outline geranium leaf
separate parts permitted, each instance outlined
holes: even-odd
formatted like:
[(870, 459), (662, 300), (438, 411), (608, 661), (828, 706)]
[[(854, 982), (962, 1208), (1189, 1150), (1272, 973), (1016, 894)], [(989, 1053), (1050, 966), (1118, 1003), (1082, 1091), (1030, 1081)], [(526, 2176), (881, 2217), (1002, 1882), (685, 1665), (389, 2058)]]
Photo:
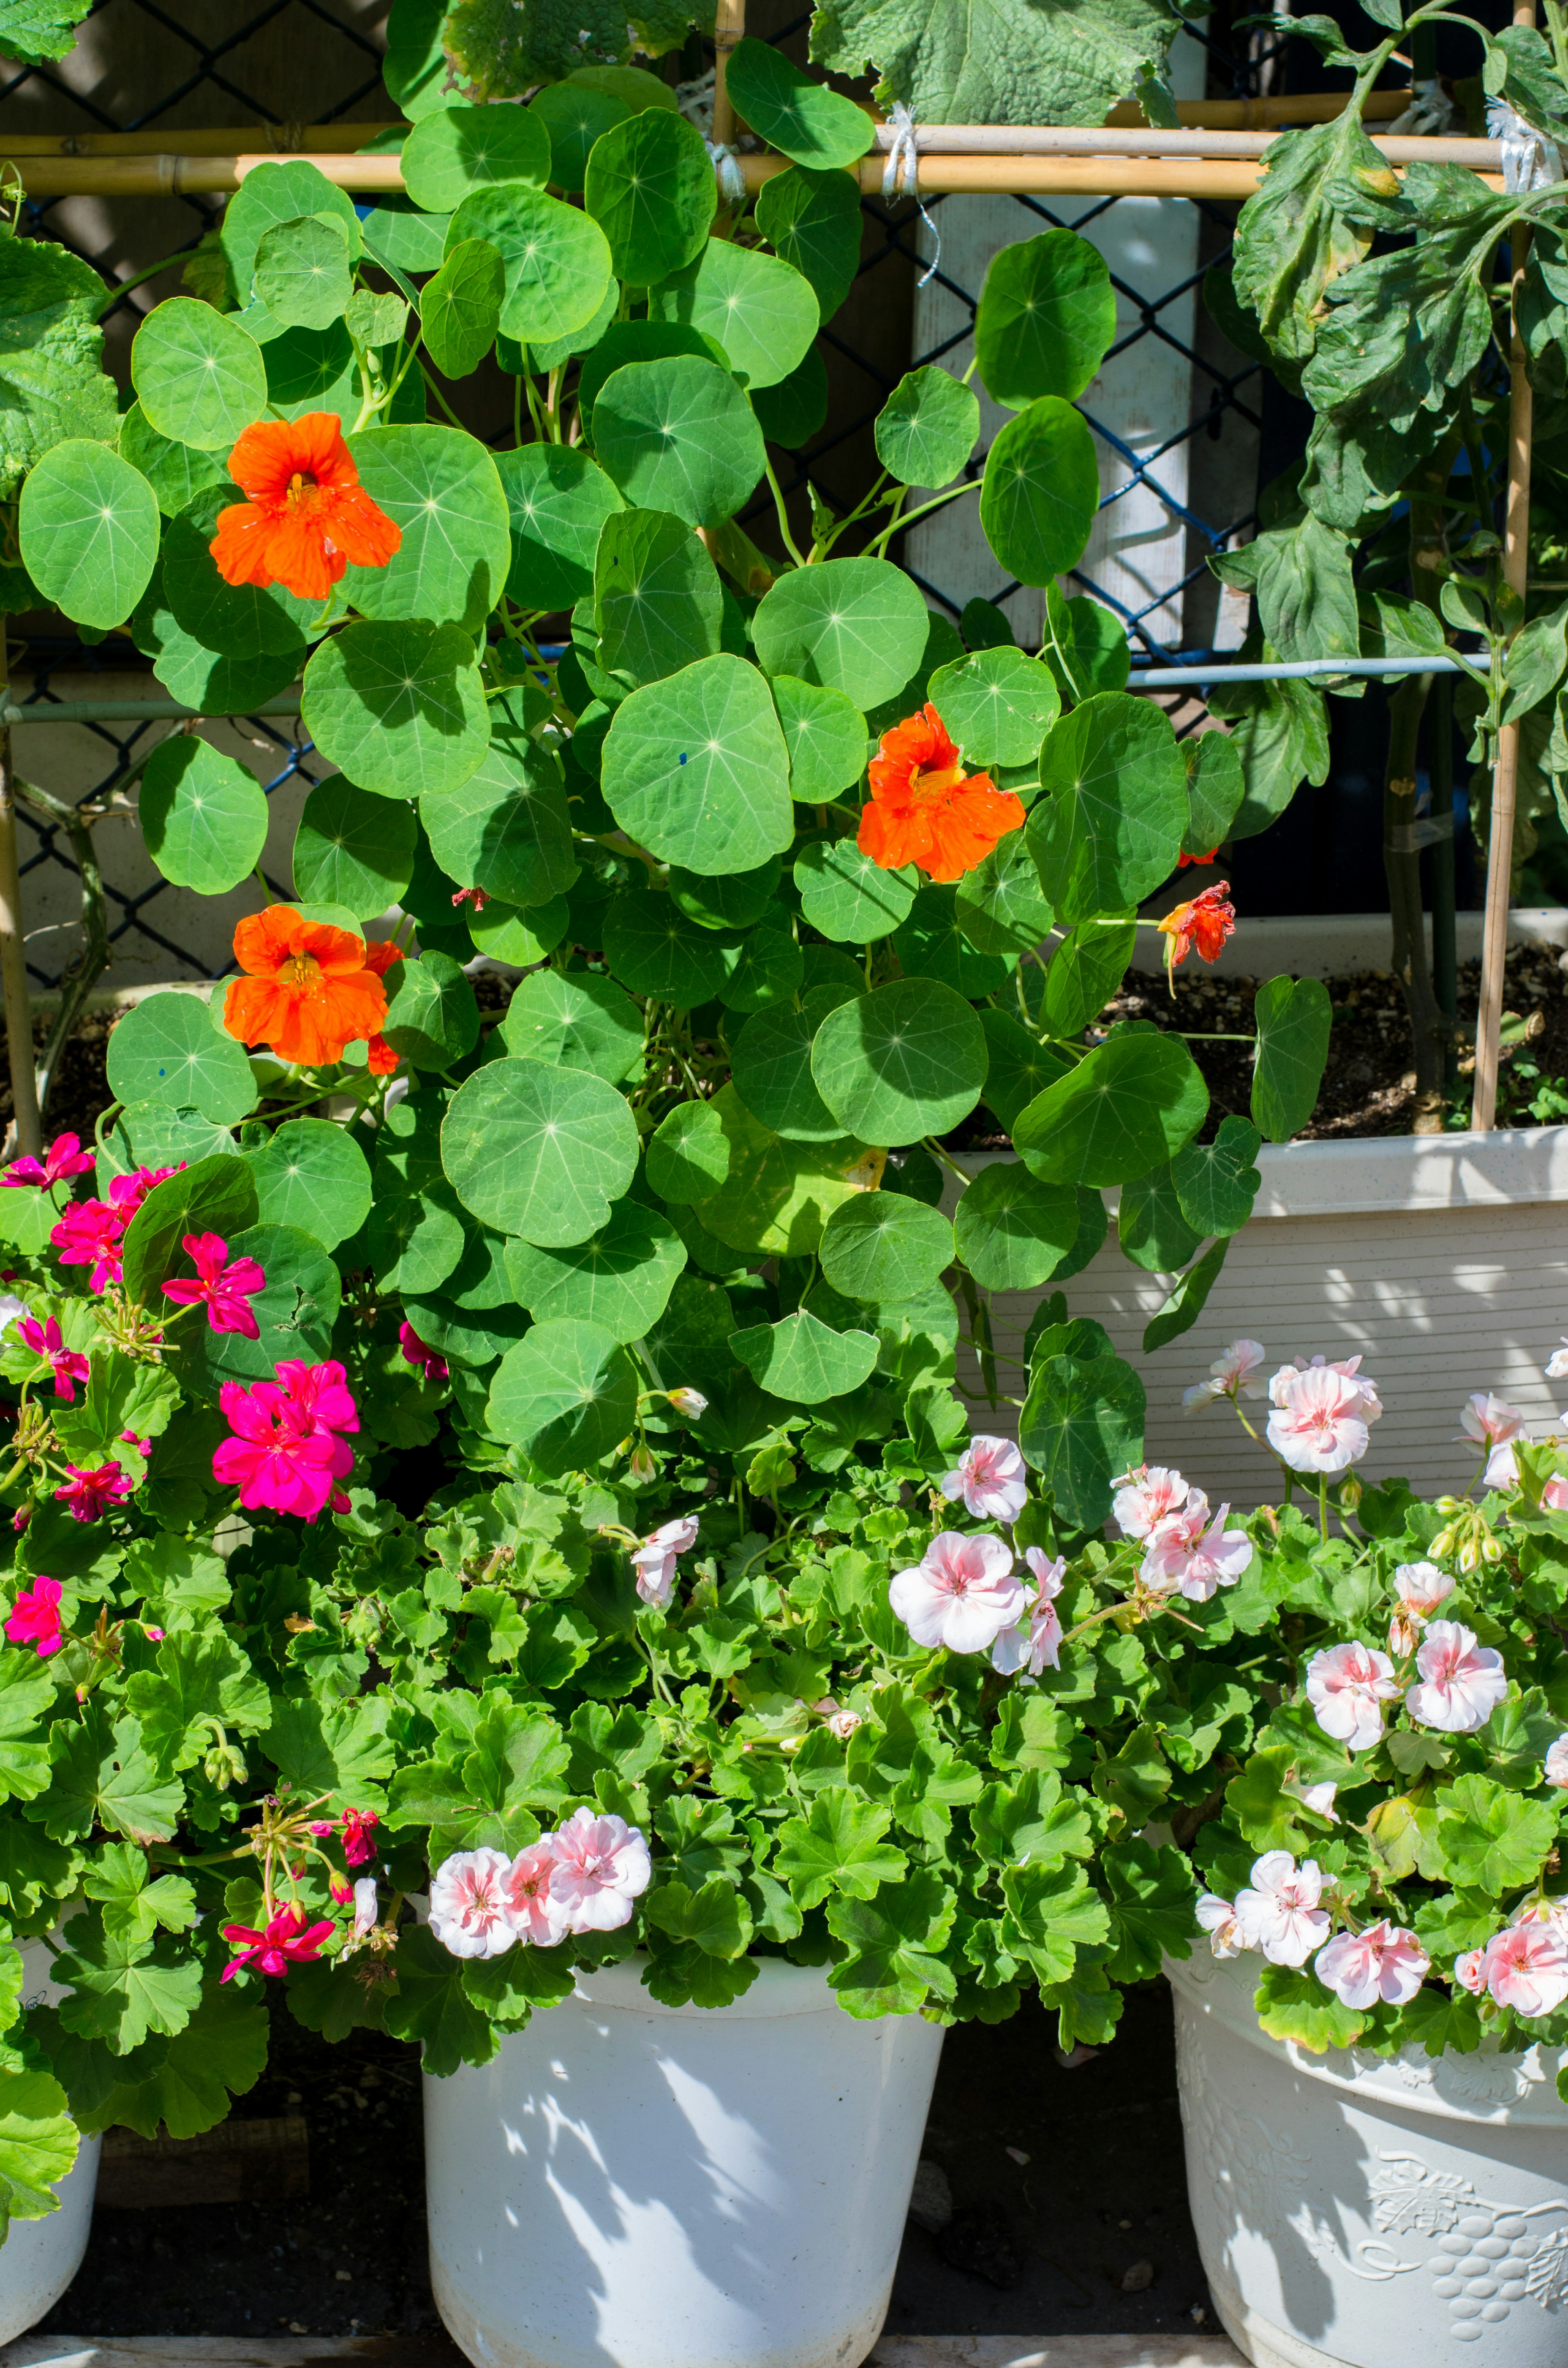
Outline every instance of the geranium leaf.
[(908, 1870), (905, 1852), (883, 1839), (892, 1820), (889, 1807), (859, 1799), (847, 1786), (835, 1786), (816, 1795), (806, 1816), (789, 1819), (780, 1827), (771, 1871), (787, 1884), (798, 1907), (810, 1910), (835, 1896), (869, 1900), (884, 1884), (901, 1883)]

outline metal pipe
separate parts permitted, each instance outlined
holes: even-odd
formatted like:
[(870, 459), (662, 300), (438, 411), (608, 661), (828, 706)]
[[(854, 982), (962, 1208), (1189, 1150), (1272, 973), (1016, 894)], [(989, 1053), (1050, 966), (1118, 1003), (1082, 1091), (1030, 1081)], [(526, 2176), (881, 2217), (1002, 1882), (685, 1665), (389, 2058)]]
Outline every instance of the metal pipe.
[(1223, 682), (1265, 682), (1286, 678), (1380, 677), (1464, 672), (1460, 658), (1422, 655), (1417, 657), (1338, 658), (1233, 665), (1215, 664), (1169, 667), (1145, 666), (1132, 670), (1128, 680), (1129, 690), (1191, 688)]
[[(227, 715), (206, 715), (169, 699), (40, 701), (21, 707), (10, 702), (0, 707), (0, 727), (15, 727), (42, 723), (78, 723), (202, 720), (227, 721)], [(245, 716), (297, 715), (301, 712), (299, 694), (276, 697), (232, 713)]]

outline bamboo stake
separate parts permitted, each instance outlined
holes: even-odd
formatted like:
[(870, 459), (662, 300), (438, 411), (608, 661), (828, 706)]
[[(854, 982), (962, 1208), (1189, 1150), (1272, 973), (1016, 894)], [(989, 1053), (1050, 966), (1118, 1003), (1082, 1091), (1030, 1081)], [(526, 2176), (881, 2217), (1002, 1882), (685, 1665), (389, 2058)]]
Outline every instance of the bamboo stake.
[[(38, 1102), (18, 871), (15, 782), (9, 727), (0, 726), (0, 987), (4, 994), (13, 1114), (10, 1139), (10, 1153), (38, 1157), (41, 1151), (41, 1130)], [(0, 618), (0, 689), (8, 684), (4, 618)]]
[[(916, 126), (915, 137), (918, 155), (1022, 156), (1043, 155), (1261, 158), (1284, 133), (1278, 131), (1176, 130), (951, 125)], [(1373, 136), (1373, 145), (1392, 164), (1426, 162), (1498, 171), (1502, 163), (1500, 143), (1488, 139), (1382, 134)], [(890, 152), (895, 136), (889, 126), (877, 127), (878, 153)]]
[[(1177, 101), (1176, 113), (1181, 125), (1246, 130), (1270, 126), (1315, 123), (1336, 119), (1348, 104), (1348, 94), (1318, 93), (1228, 100)], [(1404, 111), (1414, 99), (1413, 88), (1370, 93), (1362, 105), (1363, 120), (1390, 120)], [(1112, 108), (1107, 120), (1110, 126), (1138, 127), (1144, 120), (1137, 101), (1122, 101)]]
[(727, 66), (730, 54), (744, 35), (745, 0), (718, 0), (715, 23), (715, 55), (712, 132), (713, 142), (730, 145), (735, 139), (736, 116), (727, 90)]

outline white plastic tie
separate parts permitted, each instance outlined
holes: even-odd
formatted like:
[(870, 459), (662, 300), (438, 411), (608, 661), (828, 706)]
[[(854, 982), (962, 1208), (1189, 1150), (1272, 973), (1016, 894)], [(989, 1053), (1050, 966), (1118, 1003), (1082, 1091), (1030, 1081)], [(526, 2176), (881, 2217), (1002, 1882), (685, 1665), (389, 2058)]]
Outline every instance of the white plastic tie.
[(734, 147), (726, 143), (716, 142), (710, 138), (704, 141), (708, 154), (714, 167), (721, 196), (731, 205), (744, 205), (746, 196), (745, 181)]
[(1385, 127), (1389, 134), (1423, 137), (1445, 134), (1452, 130), (1455, 109), (1439, 79), (1433, 77), (1415, 81), (1413, 88), (1411, 103), (1399, 117)]
[(905, 102), (893, 102), (887, 125), (892, 135), (884, 166), (882, 188), (883, 199), (891, 202), (901, 197), (913, 199), (933, 243), (933, 256), (916, 285), (923, 289), (936, 274), (940, 259), (940, 235), (920, 195), (918, 184), (918, 161), (915, 118), (912, 108)]
[(1510, 194), (1522, 194), (1537, 188), (1561, 183), (1564, 178), (1562, 161), (1558, 146), (1528, 123), (1505, 99), (1488, 98), (1486, 113), (1488, 134), (1500, 143), (1505, 190)]

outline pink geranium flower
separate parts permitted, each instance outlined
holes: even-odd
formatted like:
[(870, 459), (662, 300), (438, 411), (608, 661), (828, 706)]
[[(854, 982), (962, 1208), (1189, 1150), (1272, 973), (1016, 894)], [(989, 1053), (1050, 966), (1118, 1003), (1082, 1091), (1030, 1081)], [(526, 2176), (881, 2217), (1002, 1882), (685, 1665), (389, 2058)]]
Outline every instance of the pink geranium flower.
[(1113, 1515), (1125, 1538), (1147, 1539), (1160, 1523), (1180, 1509), (1188, 1501), (1188, 1487), (1179, 1472), (1165, 1467), (1142, 1465), (1119, 1476), (1113, 1499)]
[(1062, 1587), (1066, 1566), (1064, 1558), (1048, 1559), (1041, 1549), (1031, 1546), (1025, 1550), (1024, 1560), (1037, 1585), (1031, 1600), (1027, 1596), (1024, 1618), (998, 1636), (992, 1648), (992, 1665), (1000, 1674), (1012, 1675), (1022, 1671), (1038, 1679), (1046, 1666), (1057, 1668), (1063, 1632), (1054, 1600)]
[(1298, 1868), (1290, 1852), (1280, 1850), (1266, 1853), (1254, 1863), (1251, 1885), (1238, 1893), (1234, 1907), (1237, 1927), (1246, 1946), (1259, 1949), (1270, 1963), (1299, 1966), (1328, 1939), (1331, 1919), (1319, 1905), (1325, 1880), (1316, 1862), (1309, 1859)]
[(1235, 1585), (1252, 1561), (1252, 1546), (1244, 1531), (1227, 1531), (1228, 1503), (1211, 1515), (1205, 1494), (1194, 1488), (1185, 1508), (1162, 1520), (1149, 1537), (1140, 1576), (1146, 1586), (1163, 1592), (1176, 1591), (1190, 1600), (1208, 1601), (1221, 1586)]
[(1028, 1492), (1027, 1471), (1021, 1452), (1014, 1442), (999, 1436), (977, 1435), (955, 1468), (941, 1482), (941, 1493), (949, 1503), (960, 1497), (971, 1517), (1013, 1523), (1024, 1507)]
[(220, 1406), (234, 1435), (221, 1443), (213, 1457), (213, 1474), (222, 1486), (238, 1487), (241, 1504), (248, 1509), (271, 1508), (312, 1522), (340, 1492), (335, 1485), (352, 1468), (352, 1452), (328, 1429), (312, 1427), (307, 1413), (277, 1385), (262, 1383), (248, 1390), (235, 1382), (224, 1382), (220, 1392)]
[(1398, 1659), (1407, 1658), (1417, 1648), (1421, 1634), (1437, 1605), (1454, 1591), (1455, 1580), (1434, 1564), (1423, 1562), (1398, 1565), (1393, 1576), (1399, 1607), (1391, 1622), (1389, 1649)]
[(17, 1324), (19, 1337), (35, 1354), (47, 1360), (51, 1368), (56, 1397), (74, 1403), (75, 1382), (87, 1382), (91, 1371), (88, 1355), (65, 1349), (58, 1319), (51, 1316), (42, 1324), (29, 1317)]
[(1380, 2000), (1401, 2006), (1415, 1997), (1430, 1967), (1430, 1959), (1413, 1933), (1381, 1919), (1358, 1933), (1341, 1932), (1316, 1955), (1314, 1968), (1320, 1980), (1353, 2010), (1366, 2010)]
[(226, 1982), (244, 1967), (254, 1966), (267, 1975), (284, 1976), (292, 1964), (307, 1963), (317, 1957), (324, 1942), (335, 1929), (329, 1919), (310, 1926), (304, 1910), (290, 1905), (275, 1913), (262, 1931), (237, 1924), (222, 1927), (223, 1939), (240, 1951), (224, 1969), (221, 1980)]
[(1517, 1485), (1519, 1470), (1512, 1443), (1525, 1429), (1525, 1416), (1494, 1393), (1471, 1392), (1460, 1415), (1462, 1431), (1472, 1442), (1489, 1449), (1484, 1477), (1487, 1487), (1505, 1488)]
[(551, 1875), (551, 1903), (564, 1917), (566, 1930), (575, 1933), (610, 1930), (626, 1924), (633, 1914), (635, 1899), (646, 1889), (651, 1874), (651, 1859), (644, 1836), (616, 1815), (598, 1816), (583, 1807), (550, 1838), (555, 1861)]
[(1452, 1979), (1463, 1989), (1474, 1996), (1482, 1995), (1487, 1985), (1486, 1949), (1478, 1947), (1463, 1953), (1455, 1960), (1452, 1970)]
[(1198, 1900), (1195, 1912), (1199, 1926), (1209, 1936), (1211, 1952), (1218, 1960), (1233, 1957), (1248, 1945), (1242, 1934), (1233, 1903), (1218, 1895), (1206, 1892)]
[(42, 1163), (29, 1156), (14, 1160), (0, 1176), (0, 1186), (11, 1188), (23, 1186), (51, 1187), (58, 1181), (93, 1169), (97, 1155), (82, 1151), (76, 1133), (62, 1133), (47, 1147)]
[(363, 1877), (356, 1881), (353, 1886), (354, 1912), (353, 1934), (356, 1941), (363, 1941), (374, 1928), (378, 1920), (379, 1909), (377, 1884), (373, 1877)]
[(129, 1216), (106, 1201), (92, 1200), (70, 1204), (51, 1230), (50, 1239), (59, 1251), (62, 1265), (88, 1265), (90, 1288), (98, 1293), (121, 1279), (121, 1245)]
[(1306, 1669), (1305, 1691), (1320, 1728), (1354, 1752), (1373, 1748), (1383, 1734), (1383, 1702), (1398, 1700), (1402, 1691), (1387, 1655), (1357, 1642), (1347, 1642), (1314, 1654)]
[(829, 1732), (841, 1741), (846, 1741), (864, 1722), (862, 1714), (852, 1708), (842, 1706), (830, 1694), (809, 1705), (813, 1713), (822, 1717)]
[(464, 1958), (488, 1958), (499, 1955), (513, 1944), (517, 1934), (502, 1887), (511, 1864), (506, 1854), (491, 1847), (449, 1855), (433, 1875), (429, 1896), (429, 1928), (436, 1938), (450, 1953)]
[(235, 1334), (253, 1340), (260, 1337), (257, 1319), (248, 1302), (265, 1288), (266, 1275), (259, 1262), (246, 1255), (229, 1262), (227, 1243), (214, 1233), (183, 1235), (182, 1247), (197, 1268), (197, 1280), (167, 1280), (162, 1286), (165, 1295), (183, 1304), (206, 1304), (212, 1331)]
[(1269, 1383), (1269, 1402), (1278, 1409), (1289, 1406), (1290, 1393), (1301, 1376), (1313, 1372), (1328, 1372), (1338, 1375), (1358, 1395), (1360, 1416), (1369, 1425), (1380, 1418), (1382, 1409), (1375, 1381), (1360, 1372), (1361, 1358), (1359, 1354), (1345, 1360), (1330, 1360), (1316, 1353), (1310, 1360), (1300, 1356), (1277, 1371)]
[(551, 1885), (557, 1859), (551, 1838), (544, 1837), (517, 1853), (501, 1882), (501, 1895), (517, 1939), (540, 1946), (554, 1946), (569, 1929), (566, 1907), (553, 1896)]
[(278, 1383), (290, 1402), (314, 1428), (333, 1432), (356, 1433), (359, 1428), (356, 1401), (347, 1386), (345, 1367), (333, 1360), (312, 1364), (297, 1359), (279, 1361), (275, 1368)]
[(110, 1461), (84, 1471), (67, 1463), (63, 1468), (71, 1476), (67, 1485), (53, 1491), (56, 1500), (62, 1502), (74, 1519), (85, 1522), (95, 1520), (133, 1493), (135, 1485), (118, 1462)]
[(1483, 1959), (1485, 1984), (1495, 2002), (1528, 2019), (1552, 2013), (1568, 1998), (1568, 1946), (1552, 1923), (1541, 1919), (1517, 1924), (1497, 1934), (1487, 1943)]
[(1555, 1787), (1568, 1789), (1568, 1733), (1554, 1739), (1545, 1757), (1544, 1767), (1545, 1781)]
[(1543, 1510), (1556, 1512), (1568, 1511), (1568, 1477), (1561, 1474), (1552, 1474), (1542, 1486), (1540, 1501)]
[(699, 1531), (698, 1516), (688, 1515), (665, 1523), (641, 1542), (630, 1556), (636, 1577), (636, 1592), (642, 1601), (654, 1609), (665, 1609), (671, 1598), (676, 1575), (676, 1558), (695, 1545)]
[(1017, 1623), (1024, 1609), (1025, 1588), (1013, 1572), (1014, 1554), (1003, 1542), (994, 1536), (942, 1531), (934, 1538), (920, 1564), (897, 1573), (889, 1586), (889, 1604), (919, 1645), (970, 1654), (987, 1650), (1003, 1632)]
[(401, 1352), (404, 1360), (418, 1369), (426, 1381), (432, 1382), (448, 1379), (449, 1371), (448, 1362), (433, 1349), (422, 1339), (412, 1324), (405, 1320), (400, 1325), (399, 1338)]
[(181, 1161), (173, 1167), (159, 1168), (139, 1167), (123, 1175), (111, 1178), (108, 1188), (111, 1201), (128, 1223), (140, 1208), (149, 1193), (155, 1186), (185, 1169), (188, 1163)]
[(1364, 1391), (1355, 1378), (1325, 1365), (1315, 1364), (1303, 1370), (1287, 1368), (1275, 1377), (1276, 1410), (1268, 1417), (1267, 1433), (1269, 1445), (1291, 1470), (1327, 1475), (1342, 1471), (1366, 1452), (1369, 1437)]
[(1470, 1733), (1483, 1725), (1506, 1695), (1508, 1679), (1499, 1653), (1478, 1645), (1474, 1634), (1461, 1623), (1438, 1620), (1430, 1624), (1415, 1658), (1421, 1681), (1412, 1687), (1406, 1697), (1406, 1710), (1415, 1724), (1450, 1733)]
[(61, 1648), (64, 1636), (59, 1608), (62, 1593), (62, 1583), (45, 1575), (35, 1578), (30, 1588), (19, 1592), (5, 1622), (5, 1635), (16, 1645), (33, 1644), (40, 1657), (46, 1657)]
[(377, 1848), (369, 1837), (380, 1822), (378, 1814), (372, 1810), (360, 1811), (349, 1807), (345, 1813), (340, 1828), (346, 1862), (350, 1868), (372, 1861)]
[(1242, 1395), (1253, 1399), (1263, 1395), (1263, 1384), (1256, 1378), (1267, 1354), (1261, 1342), (1244, 1338), (1232, 1342), (1210, 1365), (1209, 1379), (1184, 1390), (1181, 1402), (1184, 1411), (1190, 1411), (1225, 1396), (1236, 1402)]

